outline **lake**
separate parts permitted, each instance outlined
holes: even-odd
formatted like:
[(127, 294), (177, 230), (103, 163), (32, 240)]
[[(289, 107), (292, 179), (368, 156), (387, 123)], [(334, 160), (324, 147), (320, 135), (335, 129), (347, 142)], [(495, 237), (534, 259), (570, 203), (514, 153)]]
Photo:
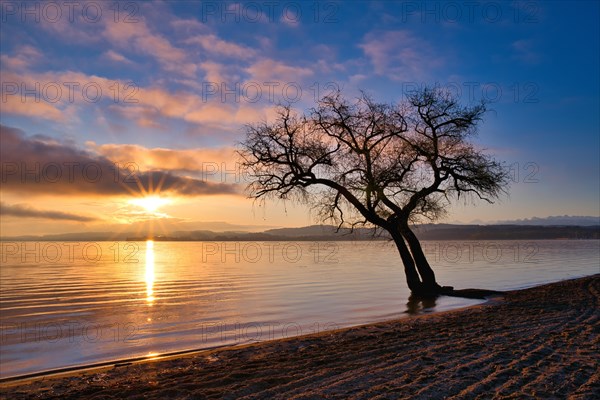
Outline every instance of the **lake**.
[[(393, 244), (385, 241), (364, 242), (5, 242), (1, 242), (0, 295), (1, 378), (58, 368), (182, 350), (274, 339), (467, 306), (481, 301), (447, 297), (423, 303), (410, 301), (399, 256)], [(441, 285), (507, 290), (599, 273), (600, 242), (596, 240), (550, 240), (540, 241), (423, 241), (424, 249)]]

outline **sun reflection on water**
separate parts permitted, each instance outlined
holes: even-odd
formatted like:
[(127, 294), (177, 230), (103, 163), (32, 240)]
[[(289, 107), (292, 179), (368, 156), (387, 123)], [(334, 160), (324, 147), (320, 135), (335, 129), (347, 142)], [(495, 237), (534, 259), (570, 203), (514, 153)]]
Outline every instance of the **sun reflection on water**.
[(155, 299), (153, 292), (153, 287), (155, 278), (154, 263), (154, 242), (151, 240), (146, 240), (146, 261), (145, 270), (146, 292), (146, 301), (148, 305), (152, 305)]

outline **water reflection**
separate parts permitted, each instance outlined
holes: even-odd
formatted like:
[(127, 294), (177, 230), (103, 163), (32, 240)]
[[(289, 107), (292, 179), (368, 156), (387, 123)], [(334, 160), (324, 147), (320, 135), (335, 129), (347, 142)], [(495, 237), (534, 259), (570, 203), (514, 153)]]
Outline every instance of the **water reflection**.
[[(5, 257), (0, 268), (0, 378), (51, 369), (180, 350), (230, 344), (244, 340), (265, 339), (277, 339), (299, 333), (308, 333), (395, 318), (403, 311), (427, 313), (478, 304), (482, 301), (445, 296), (434, 299), (410, 299), (396, 247), (388, 242), (334, 242), (337, 247), (316, 253), (314, 242), (256, 242), (233, 244), (229, 242), (143, 242), (131, 246), (131, 242), (91, 242), (72, 247), (60, 243), (65, 258), (67, 250), (74, 250), (74, 256), (68, 267), (41, 254), (39, 264), (31, 255), (34, 242), (16, 242), (14, 250), (7, 241), (0, 243), (0, 258)], [(436, 264), (435, 271), (439, 282), (461, 288), (470, 287), (504, 290), (597, 273), (600, 248), (598, 240), (549, 240), (530, 242), (487, 242), (490, 246), (499, 243), (506, 260), (480, 259), (472, 259), (463, 250), (463, 260)], [(509, 251), (520, 245), (537, 246), (536, 263), (525, 262)], [(96, 262), (80, 250), (87, 244), (94, 247), (101, 246), (102, 262)], [(479, 242), (454, 242), (458, 246), (477, 248)], [(139, 249), (134, 261), (128, 258), (132, 248)], [(430, 242), (438, 250), (448, 242)], [(262, 257), (250, 252), (261, 245)], [(116, 246), (125, 251), (116, 260)], [(239, 259), (228, 253), (231, 249), (238, 251)]]
[(146, 300), (148, 305), (152, 305), (155, 299), (153, 295), (153, 286), (155, 278), (154, 263), (155, 258), (154, 255), (154, 243), (151, 239), (146, 242), (146, 261), (145, 270), (146, 292)]
[(415, 315), (433, 311), (436, 305), (436, 296), (427, 297), (411, 295), (410, 294), (407, 304), (406, 303), (407, 309), (405, 312), (411, 315)]

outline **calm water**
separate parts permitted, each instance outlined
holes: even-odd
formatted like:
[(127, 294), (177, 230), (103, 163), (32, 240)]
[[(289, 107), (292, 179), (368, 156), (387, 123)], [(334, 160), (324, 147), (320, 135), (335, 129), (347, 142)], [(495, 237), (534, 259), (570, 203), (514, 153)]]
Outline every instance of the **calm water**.
[[(474, 304), (479, 301), (445, 297), (426, 304), (410, 302), (399, 257), (393, 244), (385, 242), (179, 242), (64, 242), (2, 242), (0, 277), (0, 310), (1, 378), (55, 368), (173, 351), (279, 338), (406, 316), (412, 313), (439, 311)], [(446, 241), (423, 243), (441, 284), (462, 288), (473, 287), (503, 290), (521, 288), (599, 272), (600, 241)]]

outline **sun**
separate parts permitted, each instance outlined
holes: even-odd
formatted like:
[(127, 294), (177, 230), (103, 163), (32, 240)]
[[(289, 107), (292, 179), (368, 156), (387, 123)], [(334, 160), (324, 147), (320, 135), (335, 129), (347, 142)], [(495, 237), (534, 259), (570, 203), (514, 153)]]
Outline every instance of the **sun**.
[(170, 203), (171, 201), (165, 198), (157, 196), (148, 196), (141, 198), (133, 199), (128, 202), (142, 208), (148, 212), (153, 213), (157, 211), (161, 207), (165, 205)]

